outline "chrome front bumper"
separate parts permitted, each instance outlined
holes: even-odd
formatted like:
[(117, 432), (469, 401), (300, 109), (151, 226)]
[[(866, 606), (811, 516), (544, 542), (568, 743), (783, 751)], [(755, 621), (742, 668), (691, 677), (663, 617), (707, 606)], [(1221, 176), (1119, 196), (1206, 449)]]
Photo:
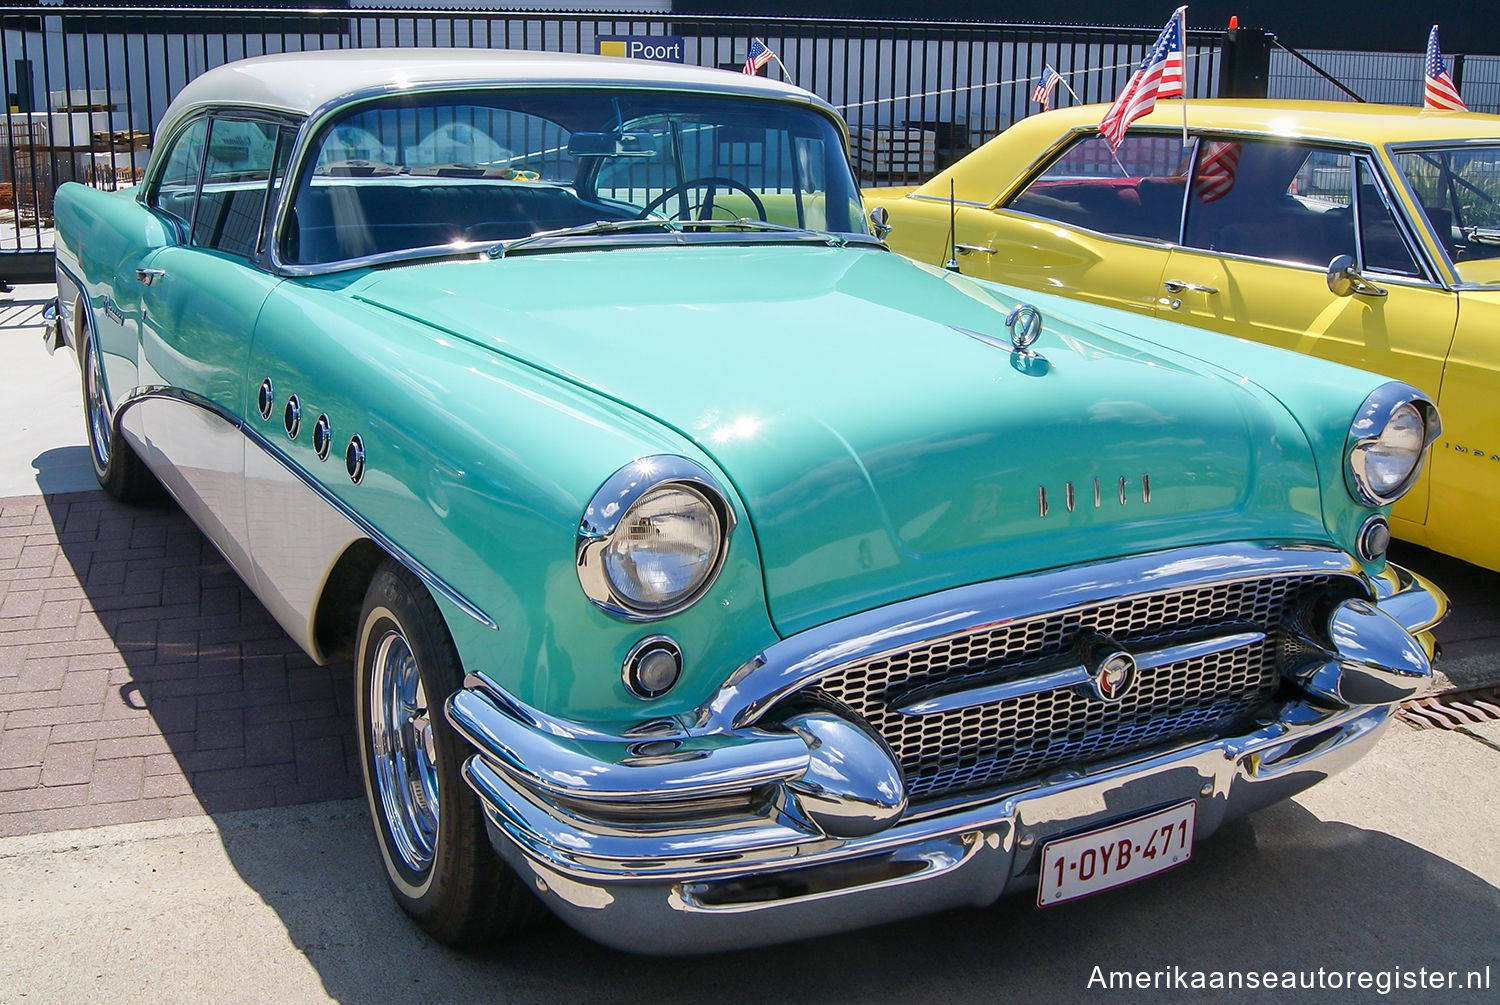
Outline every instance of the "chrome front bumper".
[(55, 354), (56, 350), (65, 344), (65, 339), (63, 334), (59, 300), (55, 298), (44, 306), (42, 313), (43, 321), (42, 341), (49, 355)]
[[(1041, 846), (1050, 839), (1117, 823), (1189, 800), (1196, 802), (1196, 834), (1206, 838), (1227, 820), (1291, 796), (1352, 763), (1373, 745), (1393, 712), (1392, 704), (1339, 706), (1311, 673), (1305, 682), (1310, 698), (1291, 700), (1243, 735), (1160, 748), (1051, 773), (1013, 788), (964, 794), (909, 807), (901, 800), (852, 799), (851, 793), (890, 789), (858, 730), (831, 730), (816, 715), (765, 727), (706, 709), (695, 722), (655, 721), (613, 734), (552, 718), (513, 699), (479, 673), (448, 704), (448, 719), (480, 751), (465, 764), (464, 775), (484, 803), (493, 844), (514, 870), (569, 924), (597, 941), (632, 951), (671, 954), (734, 949), (836, 932), (963, 906), (982, 906), (1035, 884)], [(1375, 605), (1431, 648), (1429, 629), (1446, 613), (1447, 599), (1426, 581), (1394, 569), (1374, 585)], [(828, 779), (851, 777), (845, 793)]]

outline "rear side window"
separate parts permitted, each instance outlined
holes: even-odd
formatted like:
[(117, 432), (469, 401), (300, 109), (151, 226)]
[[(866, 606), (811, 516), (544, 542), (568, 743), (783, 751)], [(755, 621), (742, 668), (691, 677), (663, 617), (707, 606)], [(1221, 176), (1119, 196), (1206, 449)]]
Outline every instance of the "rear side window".
[(260, 121), (217, 118), (212, 122), (208, 137), (201, 195), (192, 221), (191, 244), (250, 259), (259, 248), (263, 220), (272, 181), (279, 182), (288, 147), (275, 124)]
[(1007, 205), (1009, 209), (1105, 234), (1168, 242), (1178, 239), (1190, 148), (1183, 145), (1180, 135), (1141, 134), (1128, 136), (1114, 155), (1105, 140), (1093, 135), (1079, 140)]
[(185, 226), (190, 223), (200, 174), (208, 127), (208, 119), (200, 118), (178, 133), (168, 153), (165, 166), (148, 201), (148, 205), (182, 222)]

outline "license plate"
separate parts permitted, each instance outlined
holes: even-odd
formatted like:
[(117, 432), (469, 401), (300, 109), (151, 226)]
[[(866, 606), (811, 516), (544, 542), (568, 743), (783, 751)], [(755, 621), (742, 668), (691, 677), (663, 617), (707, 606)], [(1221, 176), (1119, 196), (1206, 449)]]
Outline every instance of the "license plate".
[(1051, 841), (1043, 846), (1038, 901), (1040, 907), (1051, 906), (1132, 882), (1168, 870), (1189, 860), (1193, 841), (1196, 804), (1190, 801), (1131, 821), (1068, 838)]

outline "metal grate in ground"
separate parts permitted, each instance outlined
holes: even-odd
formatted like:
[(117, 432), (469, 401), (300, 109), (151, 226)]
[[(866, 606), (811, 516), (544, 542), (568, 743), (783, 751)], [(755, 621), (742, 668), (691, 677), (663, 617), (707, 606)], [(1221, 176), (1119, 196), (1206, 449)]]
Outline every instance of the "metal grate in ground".
[(1440, 728), (1452, 730), (1487, 722), (1500, 720), (1500, 687), (1491, 686), (1459, 691), (1450, 691), (1410, 700), (1401, 704), (1399, 715), (1404, 722), (1418, 729)]

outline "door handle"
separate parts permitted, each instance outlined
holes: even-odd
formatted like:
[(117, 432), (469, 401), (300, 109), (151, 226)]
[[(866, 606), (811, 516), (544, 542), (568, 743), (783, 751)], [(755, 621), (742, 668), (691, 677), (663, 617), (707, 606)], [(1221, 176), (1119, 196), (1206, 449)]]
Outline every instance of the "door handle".
[(1219, 293), (1219, 288), (1191, 282), (1172, 280), (1164, 281), (1164, 287), (1168, 293), (1194, 292), (1212, 295)]
[(992, 255), (996, 253), (997, 249), (993, 247), (958, 243), (954, 247), (958, 254), (963, 255), (967, 255), (978, 252), (988, 255)]
[(165, 276), (166, 274), (165, 270), (150, 268), (136, 268), (136, 278), (143, 284), (149, 286), (153, 284), (156, 280)]

